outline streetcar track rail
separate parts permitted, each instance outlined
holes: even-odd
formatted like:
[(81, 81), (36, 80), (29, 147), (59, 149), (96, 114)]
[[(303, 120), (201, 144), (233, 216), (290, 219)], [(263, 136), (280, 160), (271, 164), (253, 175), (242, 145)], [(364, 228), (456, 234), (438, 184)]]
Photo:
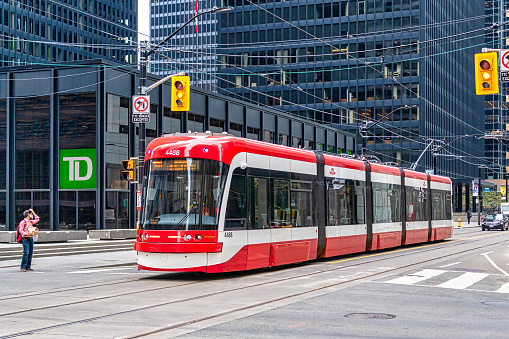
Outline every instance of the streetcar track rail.
[[(186, 326), (192, 324), (251, 309), (277, 302), (290, 299), (337, 286), (375, 277), (392, 272), (454, 256), (478, 250), (489, 246), (493, 246), (508, 241), (505, 239), (477, 246), (432, 258), (414, 262), (394, 268), (390, 268), (358, 277), (352, 277), (347, 280), (325, 285), (289, 295), (241, 307), (231, 310), (196, 319), (175, 324), (165, 327), (128, 337), (129, 338), (139, 338)], [(346, 265), (272, 280), (204, 294), (197, 296), (170, 301), (131, 309), (73, 321), (66, 322), (59, 324), (1, 336), (0, 339), (4, 339), (30, 335), (57, 328), (75, 325), (126, 314), (138, 312), (164, 306), (198, 300), (231, 292), (239, 291), (309, 276), (314, 276), (340, 270), (360, 265), (359, 264)], [(376, 262), (444, 248), (443, 246), (437, 247), (444, 244), (453, 246), (464, 245), (464, 241), (489, 237), (497, 233), (490, 235), (482, 235), (477, 237), (446, 241), (397, 249), (390, 252), (382, 252), (342, 259), (338, 261), (333, 259), (330, 263), (335, 263), (363, 259), (384, 254), (390, 255), (361, 262), (361, 266)], [(111, 299), (116, 297), (128, 295), (133, 293), (122, 293), (120, 294), (82, 300), (75, 302), (65, 303), (7, 313), (0, 316), (17, 315), (29, 312), (68, 306), (99, 300)], [(151, 290), (137, 291), (141, 293), (156, 290), (169, 289), (204, 282), (200, 280), (173, 286), (156, 288)], [(94, 287), (90, 286), (81, 287), (77, 286), (71, 290)], [(49, 291), (45, 294), (57, 293), (62, 291)], [(116, 284), (116, 282), (105, 284), (99, 284), (95, 286)], [(127, 279), (126, 283), (140, 278)], [(407, 252), (413, 248), (417, 251)], [(241, 272), (246, 275), (250, 272)], [(141, 279), (151, 279), (147, 277)], [(221, 276), (215, 277), (221, 279)]]

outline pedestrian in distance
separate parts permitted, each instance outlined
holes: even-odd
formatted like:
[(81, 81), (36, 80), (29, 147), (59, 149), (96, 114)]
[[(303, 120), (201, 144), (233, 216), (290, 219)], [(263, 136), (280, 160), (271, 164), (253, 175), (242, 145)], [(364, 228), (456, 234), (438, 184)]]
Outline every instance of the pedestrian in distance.
[(467, 212), (467, 218), (468, 224), (470, 224), (470, 220), (472, 216), (472, 214), (469, 209)]
[(39, 229), (33, 226), (33, 225), (40, 221), (39, 216), (32, 210), (34, 209), (30, 209), (23, 212), (24, 219), (21, 220), (18, 226), (19, 231), (22, 236), (23, 253), (20, 272), (33, 271), (31, 264), (33, 253), (33, 248), (34, 242), (33, 237)]

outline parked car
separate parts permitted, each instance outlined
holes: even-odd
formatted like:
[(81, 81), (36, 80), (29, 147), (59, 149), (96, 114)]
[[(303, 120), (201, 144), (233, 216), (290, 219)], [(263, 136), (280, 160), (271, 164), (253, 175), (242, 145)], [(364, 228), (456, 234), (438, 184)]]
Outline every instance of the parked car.
[(499, 229), (503, 231), (509, 229), (509, 218), (507, 215), (501, 214), (487, 214), (482, 221), (482, 231), (493, 229)]

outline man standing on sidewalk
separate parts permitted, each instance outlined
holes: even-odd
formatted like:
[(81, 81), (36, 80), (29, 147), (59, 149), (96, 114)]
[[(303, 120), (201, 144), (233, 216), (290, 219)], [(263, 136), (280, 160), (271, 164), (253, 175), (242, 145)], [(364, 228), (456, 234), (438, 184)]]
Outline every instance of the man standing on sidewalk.
[(472, 216), (472, 214), (469, 209), (467, 212), (467, 218), (468, 224), (470, 224), (470, 220)]
[(20, 221), (19, 226), (18, 224), (19, 231), (22, 236), (23, 254), (21, 264), (21, 272), (32, 271), (31, 267), (31, 263), (33, 254), (33, 247), (34, 243), (33, 236), (31, 229), (35, 223), (39, 222), (39, 216), (32, 210), (34, 209), (30, 209), (23, 212), (24, 219)]

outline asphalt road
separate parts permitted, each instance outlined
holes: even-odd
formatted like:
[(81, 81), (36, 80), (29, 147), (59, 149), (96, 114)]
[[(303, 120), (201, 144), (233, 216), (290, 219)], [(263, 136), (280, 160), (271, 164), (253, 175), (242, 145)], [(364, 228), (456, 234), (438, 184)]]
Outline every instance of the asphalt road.
[(483, 232), (478, 228), (455, 230), (454, 238), (448, 241), (329, 259), (262, 271), (216, 275), (169, 273), (138, 271), (134, 265), (135, 252), (119, 252), (40, 258), (33, 262), (34, 272), (19, 272), (18, 262), (5, 261), (0, 264), (1, 289), (0, 294), (0, 338), (28, 337), (49, 338), (77, 337), (90, 338), (333, 338), (507, 338), (509, 331), (509, 232)]

